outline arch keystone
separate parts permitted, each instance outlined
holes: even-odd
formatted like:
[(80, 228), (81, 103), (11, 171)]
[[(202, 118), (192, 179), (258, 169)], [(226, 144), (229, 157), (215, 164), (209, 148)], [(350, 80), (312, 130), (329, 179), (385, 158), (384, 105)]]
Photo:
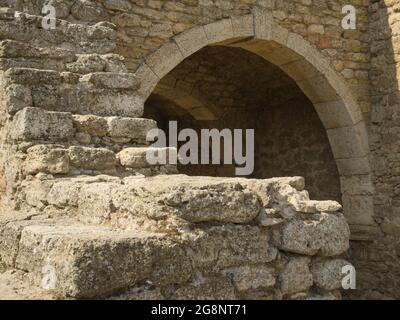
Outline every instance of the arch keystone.
[(254, 32), (256, 39), (271, 40), (272, 38), (272, 34), (273, 16), (271, 11), (269, 10), (262, 9), (258, 8), (253, 9), (254, 23)]
[(208, 44), (214, 44), (225, 41), (226, 40), (234, 38), (233, 28), (231, 19), (224, 19), (209, 24), (203, 27), (208, 40)]
[(254, 37), (254, 19), (253, 15), (249, 14), (248, 15), (240, 16), (235, 16), (231, 17), (232, 26), (233, 30), (233, 35), (235, 38), (239, 38)]

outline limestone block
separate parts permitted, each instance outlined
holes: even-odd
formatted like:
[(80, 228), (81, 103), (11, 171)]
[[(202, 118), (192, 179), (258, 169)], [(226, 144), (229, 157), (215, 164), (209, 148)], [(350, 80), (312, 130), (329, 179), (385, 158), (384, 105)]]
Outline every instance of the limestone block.
[(109, 136), (114, 137), (125, 137), (130, 138), (134, 140), (138, 143), (147, 144), (146, 140), (147, 134), (150, 130), (157, 128), (157, 124), (154, 120), (137, 118), (128, 118), (116, 117), (112, 117), (107, 119), (108, 125), (108, 132)]
[(307, 291), (313, 284), (313, 278), (309, 268), (310, 258), (297, 256), (298, 257), (291, 257), (284, 270), (280, 273), (279, 277), (281, 289), (282, 293), (285, 295), (303, 292)]
[(40, 172), (55, 174), (69, 173), (69, 159), (68, 154), (66, 149), (59, 148), (49, 145), (38, 145), (28, 149), (28, 154), (24, 163), (24, 171), (29, 174), (36, 174)]
[(328, 137), (331, 144), (333, 150), (333, 154), (336, 159), (360, 158), (365, 156), (369, 154), (369, 147), (366, 143), (367, 139), (367, 133), (365, 127), (363, 123), (358, 124), (353, 126), (340, 128), (332, 129), (327, 130)]
[(271, 36), (272, 40), (283, 46), (286, 45), (288, 39), (289, 33), (288, 29), (285, 28), (280, 26), (279, 24), (274, 23), (272, 26), (272, 31)]
[(49, 48), (42, 48), (33, 46), (25, 42), (22, 42), (10, 40), (4, 40), (0, 42), (0, 57), (7, 58), (38, 58), (42, 59), (49, 58), (58, 60), (62, 60), (66, 62), (71, 62), (74, 60), (75, 56), (73, 52), (67, 49), (55, 48), (47, 49)]
[[(150, 151), (153, 153), (156, 152), (156, 155), (161, 157), (164, 159), (169, 159), (170, 152), (176, 154), (176, 148), (155, 148), (139, 147), (137, 148), (126, 148), (119, 152), (117, 156), (122, 166), (132, 168), (144, 168), (152, 166), (147, 162), (147, 152)], [(169, 163), (164, 163), (167, 164)]]
[(272, 29), (273, 19), (272, 12), (269, 10), (265, 10), (257, 8), (255, 8), (253, 12), (254, 18), (255, 37), (259, 39), (267, 40), (271, 40), (272, 34)]
[[(210, 268), (215, 268), (223, 270), (227, 269), (231, 270), (241, 270), (240, 267), (247, 265), (256, 265), (259, 267), (264, 264), (271, 263), (277, 259), (278, 254), (278, 250), (269, 243), (269, 233), (264, 229), (255, 226), (231, 224), (225, 224), (218, 226), (198, 227), (194, 234), (183, 233), (182, 238), (187, 239), (192, 239), (191, 250), (188, 250), (188, 254), (192, 262), (193, 268), (203, 270)], [(271, 283), (271, 279), (269, 275), (265, 280)], [(268, 274), (269, 269), (265, 269), (264, 274)]]
[(60, 141), (70, 139), (74, 134), (74, 128), (71, 114), (59, 112), (48, 112), (38, 108), (28, 107), (18, 112), (15, 116), (13, 122), (13, 135), (14, 139), (33, 140), (37, 140), (44, 139), (52, 141)]
[(19, 111), (26, 107), (32, 106), (33, 103), (31, 91), (28, 87), (16, 84), (12, 84), (7, 86), (5, 90), (5, 98), (4, 96), (5, 101), (4, 102), (6, 106), (7, 110), (10, 114), (14, 114)]
[(115, 167), (116, 163), (116, 157), (113, 151), (103, 148), (99, 148), (77, 147), (70, 147), (69, 152), (70, 162), (72, 166), (79, 168), (98, 170), (111, 169)]
[(374, 210), (373, 197), (366, 195), (354, 195), (344, 194), (343, 197), (343, 204), (346, 209), (345, 214), (349, 224), (364, 225), (375, 225), (374, 216)]
[(322, 75), (320, 76), (303, 80), (297, 82), (298, 85), (313, 103), (319, 103), (331, 101), (336, 101), (340, 99), (337, 93), (330, 84), (327, 80), (325, 76)]
[(348, 113), (343, 101), (339, 100), (338, 101), (334, 101), (319, 103), (317, 103), (314, 105), (318, 114), (326, 129), (330, 129), (348, 126), (352, 126), (354, 124), (350, 114)]
[(231, 17), (231, 21), (233, 30), (233, 34), (234, 38), (251, 37), (255, 36), (254, 35), (254, 19), (253, 15), (249, 14), (250, 15), (239, 16), (235, 16)]
[(179, 300), (185, 299), (196, 300), (196, 299), (205, 300), (209, 299), (216, 300), (233, 300), (238, 299), (235, 293), (235, 289), (228, 277), (220, 276), (209, 277), (205, 278), (199, 275), (199, 278), (192, 282), (184, 285), (185, 286), (173, 287), (173, 293), (171, 297), (167, 297), (170, 299)]
[(61, 77), (59, 73), (55, 71), (51, 70), (43, 70), (27, 68), (11, 68), (5, 72), (5, 78), (7, 82), (16, 84), (27, 85), (34, 85), (39, 83), (42, 84), (48, 84), (55, 85), (61, 83)]
[[(287, 64), (300, 60), (301, 60), (301, 57), (296, 53), (292, 51), (285, 47), (279, 47), (262, 54), (267, 60), (274, 64), (278, 66), (282, 66), (283, 70)], [(288, 69), (288, 73), (292, 70)]]
[(91, 73), (86, 75), (81, 78), (81, 81), (85, 82), (89, 82), (95, 86), (100, 88), (117, 89), (131, 89), (133, 90), (139, 88), (139, 84), (134, 74), (128, 73), (121, 73), (99, 72)]
[(196, 27), (177, 35), (174, 39), (182, 53), (184, 57), (188, 57), (202, 48), (208, 45), (208, 40), (203, 27), (201, 25), (200, 27)]
[(168, 73), (180, 63), (184, 58), (178, 46), (175, 42), (169, 42), (148, 57), (146, 59), (146, 63), (157, 76), (160, 79), (164, 77)]
[(222, 274), (230, 275), (238, 291), (247, 291), (253, 289), (266, 288), (274, 286), (276, 281), (275, 276), (275, 272), (274, 268), (260, 265), (261, 266), (244, 266), (236, 267), (224, 270)]
[(78, 198), (78, 205), (80, 214), (79, 217), (80, 220), (86, 223), (90, 223), (99, 225), (108, 221), (113, 210), (111, 191), (116, 188), (117, 188), (121, 185), (116, 183), (99, 182), (99, 183), (84, 184), (81, 186)]
[(78, 55), (77, 60), (73, 62), (66, 65), (67, 70), (72, 72), (81, 74), (85, 74), (93, 72), (100, 72), (104, 71), (106, 64), (106, 62), (102, 59), (100, 55), (96, 54), (82, 54)]
[(320, 74), (311, 64), (304, 59), (297, 59), (299, 60), (292, 61), (281, 66), (284, 71), (292, 78), (296, 81), (304, 80), (310, 78), (316, 77)]
[(78, 20), (82, 21), (91, 22), (96, 22), (103, 21), (107, 20), (108, 16), (107, 12), (104, 9), (101, 4), (94, 1), (78, 0), (73, 3), (71, 10), (71, 15)]
[(374, 195), (374, 188), (371, 175), (355, 175), (353, 176), (344, 176), (340, 177), (341, 183), (341, 190), (344, 195)]
[(104, 3), (105, 8), (118, 11), (130, 11), (132, 7), (131, 3), (129, 1), (125, 0), (106, 0)]
[(107, 120), (106, 118), (92, 115), (73, 115), (73, 117), (74, 123), (77, 128), (78, 131), (86, 133), (91, 135), (94, 136), (102, 137), (107, 135), (108, 131), (108, 125)]
[(77, 101), (74, 101), (74, 107), (78, 106), (78, 112), (85, 114), (91, 114), (99, 116), (114, 116), (117, 114), (124, 117), (141, 117), (144, 109), (144, 100), (135, 92), (131, 92), (127, 93), (123, 92), (115, 92), (114, 90), (94, 89), (90, 89), (85, 87), (76, 92), (77, 97)]
[(136, 71), (135, 73), (139, 81), (140, 85), (138, 92), (143, 98), (143, 99), (147, 99), (150, 95), (160, 79), (146, 63), (143, 63)]
[(368, 157), (363, 157), (359, 158), (355, 157), (357, 158), (341, 159), (336, 159), (336, 162), (338, 167), (339, 173), (343, 176), (364, 175), (369, 174), (371, 171), (370, 161)]
[(187, 280), (191, 272), (190, 266), (183, 250), (173, 242), (150, 233), (138, 232), (122, 232), (100, 227), (65, 225), (55, 226), (45, 226), (37, 225), (26, 227), (22, 232), (18, 256), (16, 262), (18, 268), (30, 271), (34, 277), (36, 285), (40, 286), (43, 277), (42, 270), (46, 266), (52, 269), (56, 278), (54, 291), (58, 294), (65, 297), (84, 298), (100, 297), (138, 285), (147, 280), (152, 282), (156, 285), (178, 284)]
[(231, 19), (223, 19), (204, 26), (204, 30), (206, 34), (208, 41), (209, 44), (212, 44), (220, 42), (234, 38), (232, 23)]
[(351, 264), (345, 260), (341, 259), (326, 260), (324, 259), (318, 259), (313, 261), (311, 265), (311, 272), (313, 276), (314, 284), (323, 289), (329, 291), (331, 291), (342, 288), (342, 280), (344, 276), (342, 272), (342, 268), (347, 265)]
[[(151, 218), (165, 218), (171, 216), (176, 216), (191, 222), (204, 222), (208, 221), (240, 223), (247, 223), (255, 219), (261, 209), (261, 205), (256, 195), (243, 187), (240, 183), (219, 181), (208, 178), (206, 179), (184, 178), (177, 176), (160, 176), (145, 180), (141, 180), (131, 184), (129, 189), (121, 191), (115, 194), (114, 205), (118, 208), (125, 210), (134, 216), (139, 214), (144, 214)], [(129, 194), (140, 189), (141, 199), (130, 199)], [(132, 205), (133, 200), (136, 204)]]
[(274, 239), (278, 248), (284, 251), (307, 255), (314, 255), (318, 253), (323, 256), (333, 256), (338, 255), (346, 251), (349, 247), (349, 243), (350, 231), (345, 218), (342, 214), (322, 213), (320, 214), (315, 214), (312, 219), (308, 220), (294, 219), (280, 225), (280, 230), (274, 234)]

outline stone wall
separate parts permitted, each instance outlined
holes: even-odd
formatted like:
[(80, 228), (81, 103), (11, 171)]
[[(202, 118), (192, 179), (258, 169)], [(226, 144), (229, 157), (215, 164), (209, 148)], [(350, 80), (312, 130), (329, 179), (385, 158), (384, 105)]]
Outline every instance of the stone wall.
[(35, 179), (24, 184), (25, 204), (32, 207), (29, 220), (19, 220), (14, 213), (0, 216), (0, 256), (9, 266), (27, 271), (34, 285), (41, 286), (43, 267), (52, 267), (57, 278), (56, 286), (50, 291), (54, 296), (80, 298), (107, 297), (126, 292), (118, 298), (137, 299), (149, 298), (170, 299), (341, 299), (342, 267), (349, 264), (342, 255), (348, 249), (350, 232), (339, 203), (332, 201), (311, 201), (304, 189), (304, 180), (300, 178), (285, 178), (266, 180), (194, 177), (170, 175), (151, 178), (130, 177), (124, 178), (105, 176), (56, 179), (43, 181)]
[[(109, 230), (76, 228), (75, 223), (64, 233), (47, 220), (47, 228), (25, 226), (32, 217), (41, 218), (49, 213), (57, 222), (70, 200), (61, 193), (55, 196), (59, 203), (53, 207), (44, 191), (29, 198), (26, 187), (38, 182), (37, 191), (49, 181), (69, 179), (79, 187), (81, 175), (91, 175), (89, 186), (100, 175), (107, 175), (100, 188), (110, 188), (115, 178), (175, 172), (175, 168), (149, 168), (142, 158), (147, 147), (143, 140), (144, 132), (155, 125), (154, 121), (142, 119), (144, 104), (162, 78), (186, 58), (207, 45), (238, 47), (254, 53), (278, 66), (295, 81), (314, 106), (325, 129), (340, 178), (344, 214), (351, 227), (353, 241), (348, 259), (357, 266), (359, 279), (357, 295), (365, 297), (399, 297), (398, 186), (398, 42), (398, 4), (396, 0), (376, 1), (347, 1), (357, 7), (357, 31), (344, 31), (341, 27), (343, 1), (266, 0), (208, 1), (48, 0), (0, 0), (1, 72), (1, 169), (6, 192), (2, 197), (2, 211), (12, 210), (12, 218), (6, 217), (0, 233), (8, 252), (13, 252), (15, 241), (22, 237), (27, 245), (17, 261), (20, 269), (28, 268), (30, 245), (50, 234), (61, 234), (62, 244), (56, 241), (54, 256), (58, 259), (64, 245), (90, 247), (94, 242), (100, 256), (117, 234)], [(56, 6), (59, 20), (55, 31), (41, 29), (40, 10), (46, 2)], [(200, 117), (209, 121), (217, 114), (200, 109)], [(32, 263), (34, 275), (45, 255), (39, 256)], [(81, 279), (82, 286), (69, 295), (78, 295), (85, 290), (85, 279)], [(109, 202), (100, 203), (109, 210), (111, 216), (115, 209)], [(83, 250), (78, 259), (91, 257), (92, 252)], [(131, 261), (120, 262), (115, 259), (115, 264), (131, 268)], [(122, 237), (121, 246), (138, 243)], [(68, 284), (68, 270), (63, 270), (62, 283)], [(9, 7), (29, 14), (16, 13), (3, 7)], [(325, 170), (333, 177), (333, 165)], [(102, 275), (92, 270), (95, 280)], [(323, 143), (316, 153), (322, 153)], [(118, 289), (121, 279), (116, 279)]]

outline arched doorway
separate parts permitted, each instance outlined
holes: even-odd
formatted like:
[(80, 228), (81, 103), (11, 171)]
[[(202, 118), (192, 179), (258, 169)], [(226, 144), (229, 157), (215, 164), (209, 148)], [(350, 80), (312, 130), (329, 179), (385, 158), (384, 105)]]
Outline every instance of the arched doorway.
[[(164, 86), (168, 80), (168, 74), (186, 59), (207, 46), (219, 46), (239, 49), (258, 56), (283, 71), (303, 94), (302, 98), (305, 106), (309, 102), (314, 108), (329, 143), (332, 159), (325, 151), (327, 167), (331, 161), (335, 163), (340, 181), (340, 191), (346, 215), (353, 231), (353, 236), (374, 224), (371, 191), (372, 186), (370, 174), (368, 134), (357, 101), (343, 79), (330, 66), (328, 59), (299, 35), (292, 33), (276, 24), (269, 12), (257, 11), (250, 15), (221, 20), (207, 25), (193, 28), (177, 36), (148, 57), (137, 71), (137, 75), (141, 81), (140, 93), (149, 104), (157, 104), (157, 98), (171, 106), (170, 110), (184, 110), (185, 115), (201, 121), (217, 121), (221, 116), (218, 106), (211, 101), (205, 105), (203, 96), (189, 89), (181, 90), (181, 96), (176, 100), (175, 85)], [(302, 115), (306, 119), (311, 119), (312, 112), (309, 110)], [(318, 173), (316, 179), (324, 179)], [(335, 184), (334, 180), (324, 182)], [(279, 145), (281, 139), (275, 139)], [(288, 158), (294, 154), (289, 152)], [(303, 175), (302, 171), (296, 175)]]

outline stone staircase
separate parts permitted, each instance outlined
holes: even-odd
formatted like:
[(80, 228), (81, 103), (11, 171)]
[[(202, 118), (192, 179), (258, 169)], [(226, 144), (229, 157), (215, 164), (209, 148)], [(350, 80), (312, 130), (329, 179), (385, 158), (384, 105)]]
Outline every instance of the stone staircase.
[[(0, 257), (9, 267), (28, 272), (33, 286), (48, 289), (57, 297), (90, 298), (107, 297), (123, 293), (133, 299), (149, 297), (174, 299), (201, 298), (225, 299), (252, 298), (275, 299), (340, 298), (341, 267), (348, 263), (342, 258), (349, 245), (349, 230), (338, 203), (329, 201), (310, 201), (302, 178), (285, 178), (262, 180), (178, 176), (175, 165), (150, 166), (144, 158), (149, 147), (145, 139), (148, 131), (157, 127), (155, 121), (142, 118), (144, 102), (138, 91), (140, 84), (135, 75), (127, 71), (123, 57), (114, 54), (116, 34), (112, 24), (104, 22), (89, 26), (59, 21), (56, 30), (42, 30), (40, 17), (0, 8), (0, 77), (2, 86), (1, 121), (1, 165), (6, 187), (0, 214)], [(158, 152), (173, 152), (169, 148)]]

